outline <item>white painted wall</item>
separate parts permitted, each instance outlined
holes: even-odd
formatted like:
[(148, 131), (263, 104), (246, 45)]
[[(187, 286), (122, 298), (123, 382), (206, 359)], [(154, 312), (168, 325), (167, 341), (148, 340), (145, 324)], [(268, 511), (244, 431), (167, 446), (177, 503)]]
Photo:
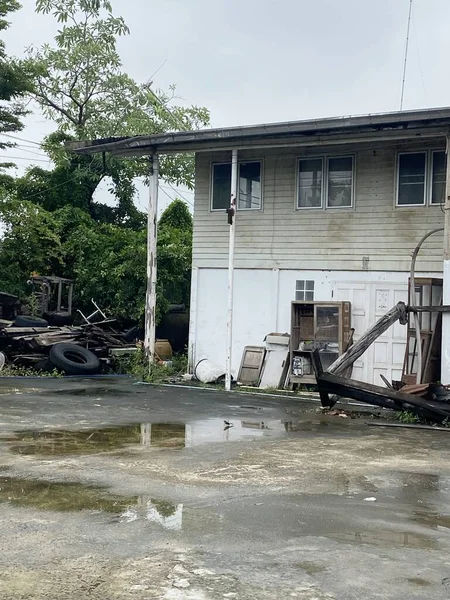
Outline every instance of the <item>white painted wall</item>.
[[(256, 269), (235, 269), (235, 309), (233, 323), (233, 346), (232, 365), (233, 375), (237, 376), (244, 347), (248, 345), (262, 346), (264, 338), (268, 333), (276, 331), (281, 333), (290, 331), (291, 302), (295, 299), (295, 285), (297, 280), (315, 280), (315, 301), (350, 301), (352, 305), (352, 325), (355, 329), (355, 339), (400, 300), (407, 302), (408, 273), (398, 272), (307, 271)], [(205, 358), (225, 367), (226, 347), (227, 269), (198, 268), (193, 279), (191, 314), (191, 351), (193, 364)], [(388, 379), (400, 379), (406, 340), (406, 327), (396, 323), (355, 363), (354, 378), (373, 383), (380, 383), (380, 374), (384, 374)], [(435, 273), (418, 273), (417, 276), (441, 276)]]
[[(266, 334), (275, 329), (277, 312), (273, 294), (274, 288), (273, 283), (274, 275), (271, 270), (244, 270), (235, 270), (233, 333), (233, 345), (232, 368), (235, 376), (239, 367), (243, 348), (247, 345), (263, 345), (263, 340)], [(194, 345), (195, 364), (204, 357), (225, 368), (226, 352), (227, 287), (227, 269), (198, 269), (197, 282), (197, 292), (195, 321), (193, 325), (191, 313), (191, 349)]]

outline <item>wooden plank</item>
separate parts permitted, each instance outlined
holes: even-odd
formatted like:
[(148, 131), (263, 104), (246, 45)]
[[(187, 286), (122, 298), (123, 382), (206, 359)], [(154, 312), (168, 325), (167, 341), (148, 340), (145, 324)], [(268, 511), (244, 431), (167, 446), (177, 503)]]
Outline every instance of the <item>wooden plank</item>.
[(261, 372), (263, 365), (266, 351), (264, 347), (250, 346), (246, 346), (244, 349), (238, 376), (238, 381), (245, 384), (258, 386), (260, 380)]
[[(314, 372), (315, 373), (316, 383), (319, 381), (323, 374), (323, 369), (320, 356), (318, 349), (315, 349), (311, 354), (312, 363)], [(337, 400), (336, 398), (331, 398), (326, 390), (319, 386), (318, 389), (321, 403), (324, 408), (332, 408), (336, 404)]]
[(407, 311), (412, 313), (421, 312), (437, 312), (439, 313), (450, 312), (450, 305), (442, 305), (438, 306), (421, 306), (413, 307), (409, 306), (407, 307)]
[(450, 416), (450, 406), (440, 402), (429, 401), (420, 397), (381, 387), (366, 383), (344, 378), (325, 372), (318, 379), (318, 384), (319, 390), (329, 393), (371, 404), (379, 405), (398, 410), (410, 410), (428, 419), (442, 421)]
[(327, 369), (327, 373), (333, 373), (337, 374), (344, 371), (354, 363), (380, 335), (381, 335), (393, 324), (399, 320), (403, 324), (407, 324), (406, 313), (406, 305), (402, 302), (400, 302), (395, 306), (379, 320), (376, 324), (362, 335), (360, 339), (343, 354)]

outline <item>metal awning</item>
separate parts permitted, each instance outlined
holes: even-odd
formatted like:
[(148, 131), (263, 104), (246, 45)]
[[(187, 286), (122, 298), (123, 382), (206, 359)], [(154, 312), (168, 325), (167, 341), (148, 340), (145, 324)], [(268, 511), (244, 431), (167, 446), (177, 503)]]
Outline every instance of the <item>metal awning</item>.
[(67, 143), (67, 147), (80, 154), (91, 154), (101, 152), (109, 152), (118, 156), (145, 156), (156, 152), (165, 153), (173, 153), (215, 150), (227, 150), (257, 147), (279, 147), (297, 145), (318, 145), (379, 140), (400, 140), (424, 137), (425, 138), (445, 136), (450, 128), (450, 107), (442, 108), (375, 114), (285, 122), (269, 124), (165, 133), (132, 137), (110, 138)]

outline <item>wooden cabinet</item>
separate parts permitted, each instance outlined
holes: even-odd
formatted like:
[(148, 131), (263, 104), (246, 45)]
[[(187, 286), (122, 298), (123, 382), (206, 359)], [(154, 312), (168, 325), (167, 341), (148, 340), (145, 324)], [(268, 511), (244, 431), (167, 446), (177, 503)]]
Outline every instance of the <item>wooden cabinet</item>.
[(323, 368), (326, 370), (344, 350), (349, 338), (351, 323), (351, 307), (350, 302), (307, 302), (293, 301), (291, 307), (290, 369), (289, 376), (290, 388), (297, 384), (312, 384), (316, 382), (312, 367), (311, 354), (316, 347), (320, 352)]

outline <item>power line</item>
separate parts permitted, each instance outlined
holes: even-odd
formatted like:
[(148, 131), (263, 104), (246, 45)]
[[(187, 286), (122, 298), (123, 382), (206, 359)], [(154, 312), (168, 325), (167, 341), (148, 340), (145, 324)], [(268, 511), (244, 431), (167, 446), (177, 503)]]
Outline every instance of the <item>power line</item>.
[(150, 92), (160, 105), (166, 112), (175, 122), (179, 126), (181, 131), (187, 131), (187, 126), (179, 116), (172, 113), (172, 111), (168, 107), (151, 88), (152, 81), (145, 84), (145, 85)]
[(194, 204), (189, 200), (185, 197), (175, 188), (168, 182), (167, 183), (172, 190), (193, 207), (194, 207)]
[[(183, 193), (186, 194), (186, 193), (189, 194), (194, 194), (194, 192), (190, 190), (183, 190)], [(166, 185), (166, 186), (160, 183), (160, 187), (164, 187), (168, 188), (170, 186)], [(177, 192), (178, 194), (178, 189)], [(173, 189), (172, 187), (171, 189)]]
[(32, 150), (27, 150), (26, 148), (19, 144), (12, 146), (11, 149), (17, 149), (23, 152), (29, 153), (38, 156), (42, 157), (46, 158), (44, 157), (48, 156), (43, 153), (39, 153)]
[[(169, 195), (168, 192), (165, 191), (164, 187), (160, 186), (159, 186), (165, 195), (172, 201), (174, 201), (174, 198)], [(190, 201), (185, 198), (182, 197), (181, 194), (180, 195), (182, 198), (184, 200), (193, 207), (195, 206), (190, 202)], [(174, 191), (176, 192), (175, 188)]]
[(409, 38), (411, 18), (412, 6), (413, 0), (410, 0), (409, 9), (406, 40), (405, 53), (403, 73), (402, 84), (401, 96), (400, 105), (400, 111), (402, 111), (403, 107), (404, 92), (405, 86), (406, 75), (407, 61), (408, 54)]
[(165, 59), (162, 63), (157, 69), (150, 77), (146, 85), (151, 85), (152, 83), (153, 78), (164, 66), (168, 61), (168, 59)]
[(25, 141), (25, 142), (33, 144), (38, 146), (41, 147), (41, 143), (30, 140), (13, 135), (1, 132), (1, 136), (2, 135), (9, 138), (21, 141)]
[(35, 158), (26, 157), (12, 156), (4, 155), (0, 155), (0, 158), (5, 158), (13, 160), (25, 160), (29, 162), (44, 162), (46, 163), (51, 162), (51, 158), (46, 159), (48, 160)]

